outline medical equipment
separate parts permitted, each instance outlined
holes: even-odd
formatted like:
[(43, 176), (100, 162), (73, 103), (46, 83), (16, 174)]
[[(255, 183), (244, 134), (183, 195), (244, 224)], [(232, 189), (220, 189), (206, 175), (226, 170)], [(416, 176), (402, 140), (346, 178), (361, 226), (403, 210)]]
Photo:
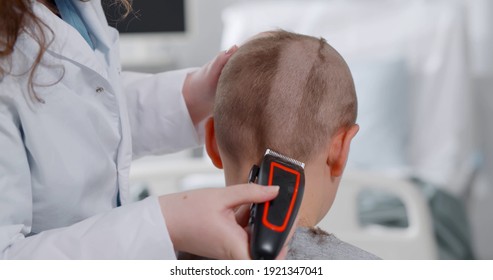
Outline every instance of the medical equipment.
[(278, 185), (280, 188), (278, 196), (273, 200), (268, 202), (252, 205), (250, 216), (251, 232), (250, 252), (253, 259), (273, 259), (278, 255), (286, 240), (296, 217), (302, 200), (304, 189), (304, 164), (298, 161), (267, 149), (263, 159), (259, 167), (255, 165), (251, 169), (249, 177), (249, 182), (255, 182), (256, 177), (258, 184), (267, 186)]
[[(434, 235), (432, 214), (425, 198), (419, 190), (418, 185), (412, 181), (391, 177), (376, 172), (357, 170), (348, 170), (342, 177), (335, 201), (327, 215), (319, 222), (317, 226), (334, 234), (340, 239), (372, 253), (384, 259), (435, 259), (439, 258), (438, 245)], [(357, 198), (368, 195), (368, 190), (374, 193), (385, 193), (394, 197), (400, 201), (405, 209), (408, 225), (401, 228), (372, 224), (362, 225), (361, 216), (358, 209), (362, 207)]]

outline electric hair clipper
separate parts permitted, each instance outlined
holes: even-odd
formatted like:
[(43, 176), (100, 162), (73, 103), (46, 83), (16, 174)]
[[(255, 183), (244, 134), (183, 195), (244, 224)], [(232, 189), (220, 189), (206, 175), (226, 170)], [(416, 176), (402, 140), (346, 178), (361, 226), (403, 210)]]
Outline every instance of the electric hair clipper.
[(304, 189), (304, 163), (298, 161), (282, 155), (271, 150), (268, 148), (259, 167), (255, 165), (251, 169), (248, 181), (254, 183), (256, 178), (258, 184), (268, 186), (276, 185), (280, 187), (278, 196), (274, 199), (268, 202), (252, 205), (250, 216), (251, 231), (250, 252), (252, 259), (274, 259), (279, 253), (283, 246), (292, 227), (302, 201)]

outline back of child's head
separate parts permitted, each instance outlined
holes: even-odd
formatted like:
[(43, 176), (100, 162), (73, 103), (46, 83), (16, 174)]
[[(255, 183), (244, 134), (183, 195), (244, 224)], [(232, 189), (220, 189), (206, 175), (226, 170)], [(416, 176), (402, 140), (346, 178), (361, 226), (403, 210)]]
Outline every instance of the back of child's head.
[(223, 70), (218, 84), (214, 112), (216, 138), (220, 149), (235, 162), (248, 161), (258, 162), (267, 148), (301, 161), (307, 162), (328, 143), (334, 133), (341, 128), (349, 127), (356, 122), (357, 104), (353, 81), (349, 69), (344, 60), (325, 40), (279, 30), (265, 33), (252, 39), (239, 48), (230, 59)]

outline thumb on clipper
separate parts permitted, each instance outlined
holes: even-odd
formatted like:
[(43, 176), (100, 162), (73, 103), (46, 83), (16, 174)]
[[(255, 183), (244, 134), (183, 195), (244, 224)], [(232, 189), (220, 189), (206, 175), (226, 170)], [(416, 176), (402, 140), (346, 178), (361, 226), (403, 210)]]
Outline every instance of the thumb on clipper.
[(228, 192), (227, 196), (226, 201), (228, 201), (228, 207), (235, 207), (243, 204), (250, 203), (259, 203), (268, 201), (274, 199), (278, 195), (279, 191), (279, 186), (263, 186), (255, 184), (244, 184), (228, 187), (231, 191)]

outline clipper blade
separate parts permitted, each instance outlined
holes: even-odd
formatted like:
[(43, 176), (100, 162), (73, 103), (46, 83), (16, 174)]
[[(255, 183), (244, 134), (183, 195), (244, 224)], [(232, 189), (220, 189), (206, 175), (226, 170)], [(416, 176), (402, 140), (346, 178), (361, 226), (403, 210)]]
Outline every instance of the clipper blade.
[(272, 155), (283, 159), (291, 163), (299, 166), (304, 169), (305, 165), (304, 163), (286, 156), (274, 151), (270, 149), (267, 149), (264, 155)]

